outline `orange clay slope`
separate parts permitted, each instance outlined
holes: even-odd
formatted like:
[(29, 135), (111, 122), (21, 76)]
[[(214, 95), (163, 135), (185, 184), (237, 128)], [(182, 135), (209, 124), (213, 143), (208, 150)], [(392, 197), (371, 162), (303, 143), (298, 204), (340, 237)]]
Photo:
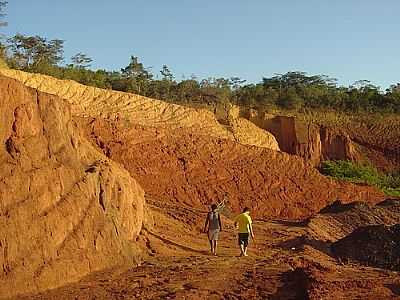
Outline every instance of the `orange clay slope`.
[(0, 298), (10, 297), (21, 293), (34, 292), (56, 287), (79, 279), (92, 272), (122, 264), (130, 264), (141, 256), (134, 243), (145, 220), (145, 203), (143, 190), (124, 168), (107, 158), (93, 147), (81, 134), (71, 115), (70, 105), (56, 96), (43, 93), (25, 86), (15, 80), (0, 75), (0, 267)]
[(321, 175), (311, 164), (300, 157), (269, 149), (242, 145), (230, 140), (201, 135), (190, 129), (177, 131), (161, 128), (152, 128), (135, 125), (126, 125), (119, 121), (110, 121), (99, 119), (83, 119), (81, 122), (88, 138), (113, 160), (121, 163), (143, 187), (147, 196), (155, 201), (184, 204), (203, 209), (205, 204), (221, 201), (226, 197), (228, 208), (236, 212), (246, 206), (252, 207), (255, 217), (299, 219), (310, 216), (328, 204), (338, 199), (347, 202), (356, 200), (374, 203), (383, 199), (384, 195), (375, 189), (367, 186), (359, 186), (344, 182), (339, 182)]
[(316, 212), (321, 208), (338, 199), (346, 202), (356, 200), (374, 202), (383, 199), (383, 194), (373, 188), (338, 182), (323, 176), (305, 160), (296, 156), (277, 151), (278, 147), (272, 134), (255, 126), (246, 120), (233, 116), (228, 121), (228, 125), (221, 125), (212, 113), (206, 110), (198, 110), (168, 103), (136, 95), (84, 86), (75, 82), (58, 80), (51, 77), (3, 69), (2, 73), (15, 78), (39, 90), (58, 95), (72, 104), (73, 114), (79, 119), (88, 137), (111, 159), (121, 163), (140, 184), (147, 195), (155, 201), (184, 203), (199, 207), (222, 199), (227, 195), (229, 209), (236, 211), (245, 206), (253, 207), (256, 217), (304, 218)]
[(188, 128), (193, 128), (197, 133), (220, 138), (235, 140), (243, 144), (248, 144), (278, 150), (279, 146), (272, 134), (259, 128), (246, 119), (236, 117), (232, 118), (227, 126), (219, 123), (212, 112), (205, 109), (196, 109), (168, 103), (138, 95), (86, 86), (70, 80), (59, 80), (52, 77), (39, 74), (28, 73), (14, 70), (0, 69), (0, 74), (19, 80), (28, 86), (50, 94), (57, 95), (72, 104), (72, 113), (77, 116), (87, 117), (120, 118), (138, 125), (154, 127), (167, 127), (171, 129)]

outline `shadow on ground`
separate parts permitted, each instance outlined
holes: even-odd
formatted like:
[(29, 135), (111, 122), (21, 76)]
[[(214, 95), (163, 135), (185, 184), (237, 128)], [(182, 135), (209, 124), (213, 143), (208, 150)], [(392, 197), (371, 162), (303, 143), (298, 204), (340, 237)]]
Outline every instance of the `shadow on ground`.
[(315, 249), (320, 251), (332, 257), (334, 257), (334, 256), (330, 248), (331, 244), (331, 243), (311, 238), (310, 238), (306, 236), (299, 236), (301, 237), (296, 237), (282, 242), (275, 245), (277, 247), (282, 248), (288, 250), (303, 250), (305, 245), (311, 246)]

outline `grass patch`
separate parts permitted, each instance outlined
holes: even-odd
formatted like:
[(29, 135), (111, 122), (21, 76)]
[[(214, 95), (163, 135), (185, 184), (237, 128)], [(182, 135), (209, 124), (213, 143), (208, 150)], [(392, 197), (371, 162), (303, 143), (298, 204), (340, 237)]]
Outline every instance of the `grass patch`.
[(324, 161), (321, 166), (321, 173), (334, 178), (355, 183), (364, 183), (370, 185), (375, 186), (384, 192), (387, 196), (400, 196), (400, 173), (384, 174), (378, 171), (375, 167), (368, 164), (362, 164), (349, 161)]

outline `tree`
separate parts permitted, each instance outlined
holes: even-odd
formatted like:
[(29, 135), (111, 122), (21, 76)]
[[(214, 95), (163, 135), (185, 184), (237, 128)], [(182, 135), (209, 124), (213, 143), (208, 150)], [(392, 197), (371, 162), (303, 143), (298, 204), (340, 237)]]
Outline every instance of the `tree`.
[(80, 52), (71, 57), (71, 60), (73, 64), (73, 66), (77, 68), (86, 69), (90, 67), (90, 64), (93, 60), (85, 54)]
[(174, 79), (174, 77), (172, 73), (169, 69), (167, 65), (163, 65), (162, 70), (160, 72), (163, 77), (162, 79), (168, 81), (173, 81)]
[(388, 89), (384, 99), (386, 103), (386, 105), (391, 111), (396, 112), (400, 112), (400, 83), (398, 83), (396, 84), (392, 85), (391, 84), (390, 89)]
[(179, 101), (184, 102), (194, 102), (199, 100), (200, 96), (200, 86), (198, 82), (195, 80), (189, 79), (187, 80), (182, 80), (182, 81), (178, 83), (176, 91), (177, 96), (176, 96)]
[(138, 57), (134, 56), (131, 56), (130, 61), (130, 62), (126, 68), (121, 69), (122, 75), (128, 78), (137, 78), (150, 79), (152, 78), (152, 74), (145, 68), (144, 67), (142, 63), (140, 63)]
[(396, 92), (400, 93), (400, 83), (396, 83), (396, 84), (391, 85), (389, 90), (387, 91), (390, 92)]
[(279, 98), (278, 103), (281, 107), (288, 109), (297, 110), (302, 107), (304, 100), (300, 97), (296, 91), (295, 87), (291, 87), (287, 89), (286, 93)]
[(35, 68), (43, 65), (56, 66), (63, 61), (63, 40), (55, 39), (49, 41), (43, 37), (37, 36), (25, 36), (17, 33), (15, 36), (7, 40), (8, 46), (11, 52), (14, 61), (15, 67), (23, 69), (30, 69), (34, 70)]
[(129, 65), (126, 67), (121, 69), (122, 76), (126, 80), (127, 88), (127, 92), (134, 92), (145, 95), (147, 86), (150, 80), (152, 80), (153, 76), (149, 70), (145, 68), (141, 62), (140, 64), (138, 57), (131, 56)]
[(352, 89), (356, 89), (361, 90), (366, 87), (370, 85), (372, 83), (368, 80), (358, 80), (354, 82), (350, 87)]
[(229, 79), (229, 83), (232, 89), (235, 90), (239, 89), (246, 81), (245, 79), (241, 79), (240, 77), (232, 77)]

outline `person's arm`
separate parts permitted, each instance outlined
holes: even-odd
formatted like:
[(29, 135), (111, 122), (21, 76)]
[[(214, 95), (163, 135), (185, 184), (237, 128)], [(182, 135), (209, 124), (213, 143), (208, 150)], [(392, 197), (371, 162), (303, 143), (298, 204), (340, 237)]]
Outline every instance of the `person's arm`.
[(218, 213), (218, 218), (220, 231), (222, 231), (222, 224), (221, 219), (219, 214)]
[(237, 222), (238, 216), (236, 216), (234, 220), (234, 227), (237, 228), (238, 226), (238, 220)]
[(247, 226), (249, 226), (249, 230), (252, 238), (254, 241), (254, 235), (252, 225), (252, 223), (248, 223), (250, 224)]
[(207, 232), (207, 228), (209, 223), (209, 213), (207, 213), (205, 224), (203, 232), (206, 233)]

